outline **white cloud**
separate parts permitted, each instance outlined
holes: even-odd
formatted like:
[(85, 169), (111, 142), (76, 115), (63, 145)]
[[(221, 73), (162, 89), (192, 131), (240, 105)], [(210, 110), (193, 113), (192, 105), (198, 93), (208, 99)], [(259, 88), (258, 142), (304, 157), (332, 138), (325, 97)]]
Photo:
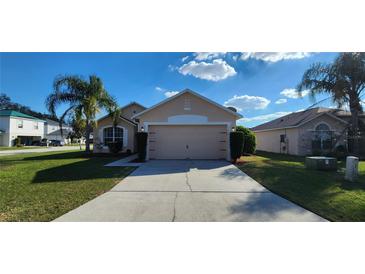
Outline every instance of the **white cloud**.
[(287, 99), (283, 98), (285, 99), (279, 99), (274, 103), (277, 104), (282, 104), (287, 103)]
[(183, 62), (184, 62), (190, 57), (188, 56), (184, 56), (186, 57), (182, 57), (181, 60)]
[(308, 95), (309, 94), (309, 90), (305, 90), (301, 92), (301, 95), (298, 93), (296, 89), (292, 89), (293, 88), (289, 89), (285, 89), (279, 93), (284, 96), (292, 99), (296, 99), (304, 97)]
[(179, 91), (168, 91), (163, 94), (167, 97), (171, 97), (179, 93)]
[(223, 80), (229, 77), (236, 75), (235, 69), (228, 64), (224, 60), (220, 59), (216, 59), (211, 62), (212, 63), (202, 62), (190, 61), (190, 62), (181, 66), (178, 70), (181, 74), (186, 75), (191, 75), (197, 78), (213, 81), (218, 81)]
[(228, 107), (230, 106), (234, 107), (239, 111), (251, 109), (259, 110), (260, 109), (264, 109), (270, 104), (270, 100), (267, 99), (263, 97), (258, 96), (240, 95), (242, 96), (233, 95), (235, 96), (231, 98), (224, 103), (224, 106)]
[(156, 87), (155, 88), (156, 91), (160, 91), (160, 92), (164, 91), (164, 89), (158, 86)]
[(272, 63), (284, 60), (296, 59), (300, 59), (305, 58), (310, 56), (311, 54), (307, 52), (246, 52), (241, 55), (241, 60), (246, 60), (251, 58), (264, 61), (266, 62), (270, 62)]
[(267, 114), (251, 117), (245, 117), (238, 120), (238, 122), (265, 122), (273, 120), (278, 118), (289, 114), (293, 112), (274, 112), (276, 113)]
[(194, 52), (195, 59), (199, 61), (215, 59), (215, 58), (222, 57), (227, 53), (223, 52), (196, 52), (195, 54)]

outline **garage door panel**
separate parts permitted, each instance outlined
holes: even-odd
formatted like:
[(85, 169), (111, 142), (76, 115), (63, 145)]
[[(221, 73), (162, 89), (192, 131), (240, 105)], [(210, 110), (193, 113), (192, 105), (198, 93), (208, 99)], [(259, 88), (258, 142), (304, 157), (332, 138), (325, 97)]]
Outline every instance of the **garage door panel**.
[(149, 154), (151, 159), (222, 159), (226, 158), (227, 148), (227, 137), (226, 126), (211, 126), (206, 125), (186, 126), (181, 125), (179, 126), (149, 126)]

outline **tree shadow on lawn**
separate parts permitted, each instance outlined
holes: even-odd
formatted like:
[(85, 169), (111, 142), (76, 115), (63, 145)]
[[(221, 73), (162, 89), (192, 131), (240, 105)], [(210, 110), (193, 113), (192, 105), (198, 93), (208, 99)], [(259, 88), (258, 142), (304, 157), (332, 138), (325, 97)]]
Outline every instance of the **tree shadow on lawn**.
[(53, 167), (41, 170), (38, 171), (32, 181), (32, 183), (66, 182), (85, 180), (93, 179), (114, 178), (124, 177), (133, 171), (134, 167), (105, 167), (104, 165), (121, 158), (121, 156), (101, 155), (89, 154), (77, 152), (73, 153), (65, 153), (48, 155), (44, 155), (33, 157), (29, 157), (23, 160), (45, 161), (54, 160), (75, 160), (75, 162), (62, 164), (58, 166)]

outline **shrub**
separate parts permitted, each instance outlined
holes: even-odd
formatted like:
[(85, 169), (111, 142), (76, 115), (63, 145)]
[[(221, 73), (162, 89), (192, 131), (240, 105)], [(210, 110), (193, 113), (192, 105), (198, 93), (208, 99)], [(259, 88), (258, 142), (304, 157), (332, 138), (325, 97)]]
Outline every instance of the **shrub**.
[(250, 130), (249, 129), (242, 126), (237, 126), (236, 129), (237, 132), (243, 132), (244, 136), (244, 144), (243, 153), (249, 154), (253, 154), (255, 152), (256, 148), (256, 138), (254, 133)]
[(347, 156), (348, 152), (345, 146), (343, 145), (338, 145), (335, 150), (335, 157), (339, 159), (343, 159)]
[(133, 152), (129, 149), (126, 150), (127, 155), (131, 155), (132, 153)]
[(110, 142), (112, 143), (108, 143), (108, 147), (110, 152), (116, 154), (120, 152), (122, 150), (123, 146), (123, 142)]
[(242, 156), (243, 152), (244, 144), (244, 136), (243, 132), (237, 131), (235, 132), (230, 132), (230, 148), (231, 158), (234, 162), (235, 161)]
[(144, 132), (137, 132), (136, 135), (137, 144), (138, 160), (142, 162), (144, 162), (146, 158), (147, 142), (148, 133)]

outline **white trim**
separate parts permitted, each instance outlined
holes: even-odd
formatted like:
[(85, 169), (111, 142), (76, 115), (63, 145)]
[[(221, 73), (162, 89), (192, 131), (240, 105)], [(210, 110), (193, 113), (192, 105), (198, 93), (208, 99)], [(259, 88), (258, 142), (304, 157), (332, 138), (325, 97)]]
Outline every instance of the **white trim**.
[[(229, 134), (231, 131), (232, 127), (232, 123), (230, 122), (217, 122), (197, 123), (179, 123), (159, 122), (144, 122), (143, 125), (144, 127), (144, 131), (148, 133), (149, 126), (160, 125), (169, 126), (173, 126), (192, 125), (205, 125), (203, 126), (209, 125), (207, 126), (212, 125), (212, 126), (217, 125), (225, 125), (227, 128), (227, 133), (226, 152), (226, 160), (230, 162), (230, 149)], [(149, 160), (149, 143), (147, 139), (146, 156), (146, 160)]]
[(139, 117), (144, 114), (158, 107), (159, 106), (164, 104), (184, 94), (189, 93), (196, 96), (201, 99), (206, 101), (231, 114), (239, 118), (240, 118), (244, 117), (242, 115), (227, 108), (203, 96), (191, 90), (187, 89), (186, 89), (182, 91), (173, 96), (170, 97), (162, 101), (143, 111), (132, 116), (131, 118), (133, 119)]
[(324, 124), (329, 128), (329, 131), (332, 131), (332, 128), (327, 122), (321, 121), (316, 124), (315, 125), (313, 128), (314, 131), (318, 131), (316, 129), (319, 125)]
[[(105, 128), (115, 127), (112, 125), (106, 125), (104, 126), (99, 128), (98, 136), (101, 143), (103, 143), (102, 148), (109, 148), (105, 145), (104, 144), (104, 139), (103, 132)], [(127, 147), (128, 143), (128, 129), (124, 127), (120, 126), (115, 126), (122, 129), (123, 129), (123, 148)], [(113, 130), (113, 134), (114, 136), (114, 132)]]

